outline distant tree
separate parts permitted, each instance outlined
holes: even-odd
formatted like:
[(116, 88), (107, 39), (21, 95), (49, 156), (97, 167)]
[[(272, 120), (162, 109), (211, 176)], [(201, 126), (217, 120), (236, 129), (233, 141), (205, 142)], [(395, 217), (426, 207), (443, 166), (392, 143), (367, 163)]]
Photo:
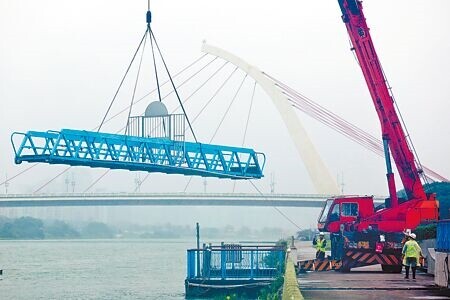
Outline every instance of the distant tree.
[(436, 193), (436, 196), (439, 202), (439, 209), (440, 219), (449, 219), (450, 217), (450, 183), (448, 182), (435, 182), (425, 186), (426, 192), (429, 193)]
[(89, 238), (113, 238), (114, 236), (114, 230), (109, 227), (106, 224), (97, 222), (91, 222), (84, 227), (81, 232), (82, 237)]
[(44, 239), (43, 223), (41, 220), (30, 217), (22, 217), (10, 222), (4, 223), (0, 230), (0, 238), (13, 239)]
[(80, 233), (66, 223), (62, 221), (55, 221), (50, 224), (47, 224), (44, 228), (45, 237), (48, 238), (57, 238), (55, 239), (64, 238), (78, 238), (80, 237)]
[[(426, 193), (436, 193), (436, 197), (439, 202), (439, 219), (450, 219), (450, 182), (434, 182), (424, 186)], [(401, 190), (397, 192), (398, 197), (406, 198), (406, 194), (404, 190)]]

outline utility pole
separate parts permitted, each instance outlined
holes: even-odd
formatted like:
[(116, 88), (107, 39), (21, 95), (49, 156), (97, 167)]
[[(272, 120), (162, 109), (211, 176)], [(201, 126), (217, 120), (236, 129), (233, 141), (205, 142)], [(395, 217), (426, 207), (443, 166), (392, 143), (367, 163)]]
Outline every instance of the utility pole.
[(273, 172), (272, 173), (271, 172), (270, 191), (272, 195), (275, 191), (275, 184), (276, 186), (275, 180), (275, 176)]
[(66, 187), (66, 193), (69, 193), (69, 183), (70, 185), (69, 175), (67, 174), (65, 178), (65, 182), (64, 180)]
[(8, 189), (10, 184), (8, 180), (8, 176), (6, 172), (5, 179), (5, 185), (4, 183), (5, 187), (5, 193), (7, 196), (8, 192)]
[(135, 181), (134, 179), (135, 183), (135, 192), (140, 192), (140, 188), (142, 183), (141, 177), (140, 179), (140, 174), (136, 174)]
[(76, 182), (75, 181), (74, 173), (72, 173), (72, 179), (71, 183), (72, 189), (72, 193), (74, 193), (75, 189)]

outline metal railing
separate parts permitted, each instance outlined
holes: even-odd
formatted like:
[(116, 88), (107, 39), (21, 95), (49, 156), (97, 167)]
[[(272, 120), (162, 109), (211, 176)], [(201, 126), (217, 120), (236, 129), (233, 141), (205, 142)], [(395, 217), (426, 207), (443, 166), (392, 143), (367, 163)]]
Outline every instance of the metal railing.
[(283, 248), (275, 246), (253, 246), (231, 245), (223, 245), (217, 247), (215, 246), (202, 249), (191, 249), (187, 250), (187, 279), (262, 279), (275, 278), (283, 273), (285, 261), (285, 252)]
[(128, 127), (128, 134), (132, 136), (141, 137), (160, 138), (164, 138), (175, 141), (181, 142), (185, 142), (185, 116), (182, 114), (172, 114), (174, 115), (154, 116), (138, 116), (130, 117)]
[[(246, 148), (178, 141), (164, 138), (151, 138), (75, 130), (65, 129), (59, 131), (50, 131), (44, 132), (30, 131), (26, 133), (13, 133), (11, 139), (15, 154), (15, 162), (19, 164), (24, 161), (77, 166), (100, 167), (114, 169), (123, 169), (135, 171), (160, 172), (170, 174), (196, 175), (207, 177), (238, 179), (253, 179), (263, 177), (265, 158), (264, 154), (256, 152), (252, 149)], [(21, 138), (21, 141), (14, 138)]]

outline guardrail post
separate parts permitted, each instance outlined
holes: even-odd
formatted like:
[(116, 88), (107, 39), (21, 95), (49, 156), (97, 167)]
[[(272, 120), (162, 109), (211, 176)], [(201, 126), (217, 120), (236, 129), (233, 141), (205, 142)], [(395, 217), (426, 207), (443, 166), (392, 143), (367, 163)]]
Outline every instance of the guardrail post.
[(254, 252), (255, 251), (251, 250), (250, 263), (250, 279), (254, 279), (254, 270), (253, 266), (254, 262)]
[(279, 271), (280, 273), (283, 272), (283, 254), (284, 254), (282, 250), (279, 250)]
[(221, 278), (224, 279), (226, 278), (226, 251), (224, 251), (224, 244), (222, 241), (221, 248)]

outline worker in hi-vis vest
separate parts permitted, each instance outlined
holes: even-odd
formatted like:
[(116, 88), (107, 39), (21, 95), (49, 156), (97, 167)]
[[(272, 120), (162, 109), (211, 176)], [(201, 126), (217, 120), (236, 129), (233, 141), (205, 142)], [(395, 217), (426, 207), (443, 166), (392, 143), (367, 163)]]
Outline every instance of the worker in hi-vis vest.
[(321, 232), (319, 233), (319, 237), (318, 239), (314, 238), (313, 240), (313, 244), (316, 248), (316, 258), (319, 259), (324, 259), (325, 257), (326, 240), (323, 232)]
[(416, 275), (416, 270), (417, 266), (420, 266), (420, 258), (423, 257), (422, 252), (420, 247), (416, 241), (416, 236), (413, 232), (407, 236), (407, 240), (403, 247), (402, 253), (403, 263), (405, 267), (406, 272), (405, 279), (409, 279), (409, 271), (411, 267), (413, 279), (415, 279)]

